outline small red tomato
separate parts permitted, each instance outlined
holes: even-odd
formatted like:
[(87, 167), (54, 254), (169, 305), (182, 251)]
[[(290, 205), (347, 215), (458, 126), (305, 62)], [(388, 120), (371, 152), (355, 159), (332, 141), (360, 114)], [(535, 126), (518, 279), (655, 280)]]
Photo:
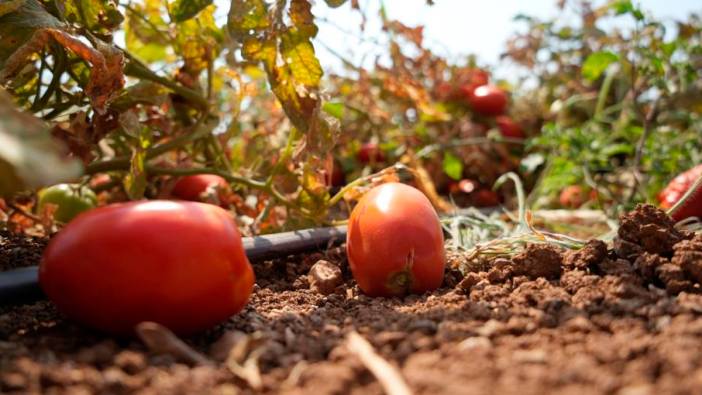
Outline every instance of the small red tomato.
[(474, 111), (482, 115), (489, 116), (499, 115), (504, 113), (507, 107), (508, 99), (507, 95), (503, 90), (496, 86), (492, 85), (483, 85), (476, 88), (468, 97), (468, 101)]
[(378, 145), (374, 143), (364, 143), (361, 147), (357, 154), (357, 158), (361, 163), (366, 164), (374, 162), (382, 162), (386, 159), (382, 151)]
[(189, 334), (207, 329), (240, 311), (248, 301), (254, 282), (254, 274), (244, 251), (240, 234), (233, 220), (226, 211), (217, 206), (195, 202), (161, 201), (156, 200), (117, 204), (94, 209), (75, 218), (52, 239), (44, 253), (39, 270), (39, 281), (43, 290), (62, 312), (79, 322), (109, 333), (124, 335), (131, 334), (135, 325), (143, 321), (152, 321), (162, 324), (178, 334)]
[(577, 208), (581, 206), (588, 200), (585, 192), (581, 186), (577, 185), (568, 186), (562, 190), (559, 196), (559, 202), (561, 206), (569, 208)]
[[(702, 165), (698, 165), (675, 177), (659, 194), (658, 197), (661, 207), (665, 209), (670, 209), (679, 201), (702, 174)], [(694, 216), (702, 218), (702, 191), (698, 191), (691, 196), (684, 204), (671, 214), (672, 218), (677, 221)]]
[[(186, 176), (179, 179), (174, 186), (172, 192), (173, 196), (179, 199), (193, 201), (203, 201), (203, 195), (207, 190), (209, 188), (216, 188), (220, 191), (224, 191), (229, 187), (227, 181), (220, 176), (211, 174), (200, 174), (196, 175)], [(223, 195), (217, 194), (221, 197)]]
[(435, 98), (441, 101), (446, 101), (453, 100), (455, 95), (455, 89), (452, 83), (446, 82), (441, 82), (435, 85), (434, 92)]
[(502, 136), (509, 138), (524, 139), (525, 135), (520, 125), (513, 121), (513, 119), (507, 116), (499, 116), (494, 118)]
[(332, 187), (338, 187), (342, 186), (346, 184), (346, 180), (345, 175), (340, 165), (339, 165), (335, 163), (333, 167), (332, 173), (330, 179), (330, 183)]
[(474, 205), (477, 207), (492, 207), (500, 205), (500, 197), (496, 192), (489, 189), (481, 189), (475, 192), (474, 201)]
[(420, 293), (438, 288), (442, 283), (445, 264), (444, 237), (438, 216), (427, 197), (418, 190), (405, 184), (395, 183), (387, 183), (373, 189), (366, 194), (352, 211), (349, 221), (347, 240), (347, 255), (352, 273), (362, 291), (371, 296), (388, 296), (403, 295), (410, 292)]
[(461, 193), (470, 194), (475, 191), (478, 187), (478, 183), (472, 180), (468, 179), (463, 179), (456, 183), (452, 183), (450, 187), (450, 193), (454, 194)]

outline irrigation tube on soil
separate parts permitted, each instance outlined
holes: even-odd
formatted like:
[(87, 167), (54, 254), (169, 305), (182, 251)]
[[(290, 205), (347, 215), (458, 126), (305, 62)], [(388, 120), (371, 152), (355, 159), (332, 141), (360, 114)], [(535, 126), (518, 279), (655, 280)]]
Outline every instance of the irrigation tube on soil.
[[(243, 246), (250, 261), (257, 261), (290, 255), (308, 251), (325, 249), (331, 246), (338, 245), (344, 242), (346, 238), (347, 226), (308, 229), (261, 236), (243, 238)], [(38, 267), (32, 266), (4, 272), (0, 272), (0, 305), (24, 303), (40, 299), (45, 297), (38, 284)]]

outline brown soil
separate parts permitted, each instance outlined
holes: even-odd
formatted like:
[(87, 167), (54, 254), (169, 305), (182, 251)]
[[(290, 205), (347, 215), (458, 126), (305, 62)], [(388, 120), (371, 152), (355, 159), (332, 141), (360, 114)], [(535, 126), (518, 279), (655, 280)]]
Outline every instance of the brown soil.
[[(699, 293), (702, 270), (702, 237), (676, 232), (669, 221), (649, 207), (642, 206), (626, 217), (613, 251), (595, 240), (579, 252), (564, 253), (551, 247), (532, 246), (512, 260), (496, 260), (489, 271), (469, 272), (465, 277), (449, 270), (444, 287), (430, 294), (393, 298), (370, 298), (360, 294), (350, 275), (341, 249), (256, 265), (257, 285), (249, 307), (223, 325), (197, 337), (185, 339), (194, 349), (206, 355), (211, 363), (190, 366), (171, 355), (150, 353), (138, 340), (113, 339), (79, 327), (62, 318), (48, 302), (0, 309), (0, 393), (105, 394), (204, 394), (273, 393), (296, 394), (382, 394), (382, 386), (346, 346), (345, 335), (355, 329), (372, 344), (380, 355), (398, 367), (412, 390), (418, 394), (480, 394), (503, 393), (536, 394), (691, 394), (702, 388), (702, 297)], [(327, 297), (311, 289), (307, 273), (320, 258), (340, 267), (343, 281)], [(257, 358), (262, 377), (260, 385), (243, 366)], [(26, 259), (34, 259), (40, 245), (27, 245)]]

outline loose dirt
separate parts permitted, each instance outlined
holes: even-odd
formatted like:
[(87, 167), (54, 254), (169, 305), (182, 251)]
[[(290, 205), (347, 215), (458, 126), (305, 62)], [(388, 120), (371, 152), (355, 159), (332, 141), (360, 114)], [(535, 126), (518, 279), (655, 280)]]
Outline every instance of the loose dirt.
[[(564, 252), (549, 246), (533, 245), (512, 259), (497, 259), (485, 270), (463, 274), (448, 270), (443, 288), (429, 294), (394, 298), (370, 298), (361, 294), (350, 275), (342, 249), (256, 264), (257, 286), (246, 310), (213, 330), (184, 340), (210, 361), (200, 365), (186, 364), (175, 355), (153, 353), (135, 339), (114, 339), (80, 327), (63, 318), (48, 301), (0, 309), (0, 392), (19, 394), (45, 393), (58, 394), (252, 394), (379, 394), (384, 391), (376, 379), (346, 346), (346, 335), (354, 329), (370, 342), (380, 355), (399, 369), (412, 391), (418, 394), (614, 394), (627, 395), (699, 393), (702, 384), (702, 321), (702, 237), (676, 231), (671, 221), (654, 207), (642, 206), (621, 218), (622, 225), (613, 249), (596, 240), (577, 252)], [(4, 268), (37, 263), (43, 241), (25, 242), (13, 253), (3, 233), (0, 254)], [(325, 273), (335, 273), (332, 264), (341, 270), (341, 282), (324, 295), (311, 289), (309, 273), (314, 263), (325, 259)]]

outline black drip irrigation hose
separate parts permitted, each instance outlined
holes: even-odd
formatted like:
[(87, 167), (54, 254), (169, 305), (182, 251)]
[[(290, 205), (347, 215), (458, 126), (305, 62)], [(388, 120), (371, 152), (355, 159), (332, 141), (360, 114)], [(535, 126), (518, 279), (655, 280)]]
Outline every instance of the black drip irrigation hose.
[[(244, 249), (249, 260), (254, 262), (279, 257), (283, 257), (300, 253), (324, 249), (341, 244), (346, 240), (347, 226), (308, 229), (253, 237), (246, 237), (242, 239)], [(38, 284), (38, 266), (32, 266), (3, 272), (0, 272), (0, 305), (7, 305), (27, 303), (43, 299), (45, 296)]]

